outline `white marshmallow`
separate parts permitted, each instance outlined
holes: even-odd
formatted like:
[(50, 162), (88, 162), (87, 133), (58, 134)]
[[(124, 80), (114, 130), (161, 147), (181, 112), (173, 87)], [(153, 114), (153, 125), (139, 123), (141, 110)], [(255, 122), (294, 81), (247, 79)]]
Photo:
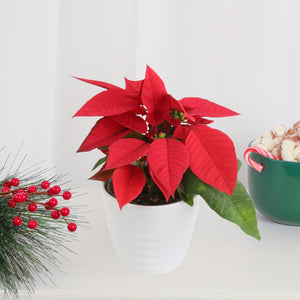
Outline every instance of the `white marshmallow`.
[(287, 132), (288, 137), (297, 137), (298, 135), (297, 129), (295, 128), (290, 128)]
[(259, 147), (266, 151), (268, 151), (268, 149), (266, 148), (267, 147), (262, 144), (258, 144), (257, 147)]
[(275, 137), (273, 140), (275, 144), (275, 147), (281, 147), (281, 145), (283, 138), (281, 137)]
[(271, 152), (271, 153), (279, 159), (281, 159), (281, 148), (279, 147), (274, 147)]
[(286, 134), (286, 130), (285, 126), (284, 126), (280, 124), (281, 125), (278, 125), (276, 126), (274, 132), (275, 130), (275, 133), (279, 136), (284, 136)]
[(287, 140), (293, 141), (295, 143), (299, 141), (299, 137), (297, 136), (293, 136), (295, 137), (288, 137)]
[(300, 136), (300, 121), (296, 122), (293, 126), (293, 129), (294, 127), (297, 131), (298, 135), (299, 138)]
[(294, 157), (298, 159), (300, 158), (300, 146), (297, 146), (294, 150)]
[(251, 146), (258, 146), (261, 142), (262, 139), (260, 138), (256, 138), (251, 144)]
[(268, 152), (269, 151), (273, 149), (275, 145), (275, 143), (272, 138), (268, 137), (263, 137), (261, 143), (263, 145), (267, 148)]
[(288, 130), (281, 124), (277, 125), (274, 130), (275, 131), (268, 130), (263, 133), (262, 137), (255, 139), (251, 144), (251, 146), (257, 146), (269, 152), (270, 152), (280, 160), (290, 161), (295, 162), (300, 162), (300, 120), (293, 125), (293, 127)]
[(295, 142), (288, 139), (284, 139), (286, 140), (283, 140), (282, 145), (282, 150), (291, 151), (293, 150), (295, 146)]
[(268, 130), (263, 133), (263, 137), (268, 137), (272, 139), (273, 139), (274, 135), (272, 131), (270, 130)]
[(282, 150), (281, 152), (282, 160), (287, 161), (295, 161), (295, 159), (293, 151), (289, 150)]
[(296, 122), (293, 126), (295, 128), (300, 128), (300, 121)]

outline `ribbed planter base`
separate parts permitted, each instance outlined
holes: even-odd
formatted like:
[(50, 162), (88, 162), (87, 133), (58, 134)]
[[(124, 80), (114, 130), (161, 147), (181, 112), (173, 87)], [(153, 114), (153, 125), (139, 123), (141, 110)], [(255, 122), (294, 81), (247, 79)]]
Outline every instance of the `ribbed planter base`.
[(199, 204), (198, 199), (195, 199), (193, 207), (191, 207), (182, 201), (166, 205), (148, 206), (129, 204), (123, 207), (121, 211), (115, 198), (109, 195), (104, 189), (105, 196), (104, 201), (105, 211), (109, 227), (114, 248), (120, 260), (133, 269), (141, 273), (154, 275), (168, 272), (176, 268), (182, 261), (189, 247), (198, 211)]

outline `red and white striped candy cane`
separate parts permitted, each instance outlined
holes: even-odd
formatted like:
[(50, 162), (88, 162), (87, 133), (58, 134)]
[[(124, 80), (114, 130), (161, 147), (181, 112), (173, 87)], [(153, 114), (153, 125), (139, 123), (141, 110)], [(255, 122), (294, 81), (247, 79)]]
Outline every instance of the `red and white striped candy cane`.
[(248, 164), (249, 165), (259, 172), (260, 172), (263, 170), (264, 166), (254, 161), (250, 158), (250, 154), (253, 152), (255, 152), (260, 154), (263, 156), (274, 159), (278, 160), (278, 158), (272, 154), (265, 150), (261, 148), (256, 146), (251, 146), (253, 147), (249, 147), (244, 153), (244, 158), (245, 160)]

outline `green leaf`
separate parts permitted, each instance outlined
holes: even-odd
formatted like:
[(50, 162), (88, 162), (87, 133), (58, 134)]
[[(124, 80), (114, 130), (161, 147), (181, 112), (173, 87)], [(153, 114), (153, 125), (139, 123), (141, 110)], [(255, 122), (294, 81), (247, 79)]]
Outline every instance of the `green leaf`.
[(92, 169), (92, 172), (94, 170), (101, 165), (107, 161), (107, 156), (104, 157), (99, 159)]
[(190, 197), (194, 195), (200, 194), (205, 187), (206, 186), (201, 185), (202, 181), (188, 168), (189, 169), (185, 172), (184, 177), (185, 193), (187, 197)]
[(193, 206), (194, 204), (193, 196), (186, 198), (188, 197), (186, 197), (182, 200), (188, 204), (188, 205)]
[(239, 180), (237, 183), (232, 196), (222, 192), (207, 184), (202, 181), (189, 170), (185, 174), (184, 181), (185, 179), (186, 194), (188, 198), (194, 194), (199, 194), (215, 212), (225, 219), (236, 224), (247, 234), (259, 240), (261, 239), (257, 226), (257, 222), (255, 209), (251, 199), (243, 185)]
[(242, 166), (242, 164), (241, 160), (238, 159), (238, 172)]
[(98, 148), (102, 153), (106, 154), (107, 151), (107, 154), (109, 150), (108, 146), (102, 146)]
[(178, 189), (177, 190), (181, 199), (189, 205), (192, 206), (194, 205), (194, 201), (193, 198), (194, 198), (193, 196), (187, 197), (185, 193), (184, 193)]

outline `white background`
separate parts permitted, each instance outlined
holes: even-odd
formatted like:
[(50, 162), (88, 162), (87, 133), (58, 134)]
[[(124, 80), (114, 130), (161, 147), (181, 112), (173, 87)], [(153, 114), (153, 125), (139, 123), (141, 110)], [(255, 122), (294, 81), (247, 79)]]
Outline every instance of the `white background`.
[[(297, 0), (280, 1), (274, 0), (211, 0), (190, 1), (184, 0), (154, 0), (150, 1), (122, 0), (103, 1), (99, 0), (18, 0), (0, 2), (0, 95), (1, 107), (0, 112), (1, 144), (13, 151), (24, 141), (26, 151), (32, 155), (49, 158), (58, 169), (68, 173), (76, 185), (90, 184), (85, 180), (91, 175), (90, 170), (100, 154), (95, 150), (89, 153), (75, 153), (96, 119), (92, 118), (71, 118), (76, 111), (100, 89), (73, 79), (71, 75), (106, 81), (122, 85), (124, 76), (133, 79), (143, 78), (146, 64), (150, 65), (164, 80), (169, 93), (178, 98), (185, 96), (195, 96), (206, 98), (239, 112), (240, 116), (216, 120), (213, 126), (226, 132), (234, 141), (239, 159), (251, 140), (266, 130), (273, 128), (279, 123), (289, 126), (300, 119), (299, 93), (300, 51), (299, 40), (300, 24), (299, 20), (300, 4)], [(242, 181), (247, 185), (245, 165), (240, 175)]]
[[(135, 0), (0, 0), (0, 115), (1, 145), (14, 153), (24, 141), (24, 151), (41, 159), (46, 158), (63, 173), (68, 173), (74, 185), (82, 186), (91, 184), (97, 187), (99, 183), (87, 181), (92, 167), (100, 155), (97, 150), (86, 153), (75, 153), (96, 119), (92, 118), (72, 118), (75, 112), (100, 89), (73, 79), (71, 75), (123, 85), (123, 76), (133, 80), (143, 78), (146, 65), (150, 65), (164, 80), (169, 93), (179, 99), (185, 96), (194, 96), (206, 98), (239, 112), (240, 116), (216, 120), (213, 126), (226, 132), (233, 140), (240, 159), (250, 140), (281, 123), (289, 127), (300, 118), (300, 1), (293, 0)], [(288, 258), (290, 249), (284, 246), (295, 242), (294, 246), (299, 248), (295, 238), (296, 228), (284, 235), (286, 244), (276, 242), (276, 231), (280, 235), (282, 227), (275, 228), (264, 220), (258, 219), (267, 227), (265, 244), (256, 244), (251, 240), (249, 248), (243, 248), (244, 235), (239, 231), (235, 249), (242, 247), (249, 257), (249, 266), (260, 267), (265, 257), (262, 248), (271, 250), (279, 246)], [(100, 210), (94, 210), (93, 201), (86, 196), (84, 200), (93, 210), (89, 217), (92, 221), (92, 233), (82, 238), (79, 248), (85, 251), (94, 246), (101, 251), (101, 242), (105, 243), (106, 253), (112, 253), (108, 240), (100, 238), (102, 227), (97, 227)], [(203, 231), (208, 255), (213, 247), (227, 249), (228, 255), (223, 262), (239, 255), (230, 245), (235, 236), (229, 228), (226, 236), (214, 245), (207, 231)], [(272, 273), (267, 289), (277, 288), (278, 293), (285, 290), (279, 275), (272, 271), (273, 260), (269, 259), (260, 276), (262, 281)], [(108, 280), (102, 272), (100, 263), (105, 263), (108, 270), (112, 263), (119, 280), (124, 280), (129, 271), (120, 268), (114, 256), (109, 265), (100, 254), (96, 272)], [(239, 267), (237, 263), (226, 287), (231, 289), (230, 280), (238, 280), (241, 274), (252, 280), (259, 269), (249, 273), (239, 273)], [(80, 281), (81, 263), (85, 264), (85, 257), (78, 257), (68, 271), (77, 273), (75, 283)], [(197, 267), (212, 268), (218, 273), (218, 264), (207, 265), (203, 257)], [(245, 163), (239, 175), (243, 183), (247, 184)], [(287, 280), (287, 290), (296, 291), (296, 282)], [(194, 256), (189, 256), (187, 273), (195, 265)], [(276, 260), (281, 262), (287, 275), (290, 271), (277, 252)], [(144, 285), (147, 279), (128, 274)], [(180, 273), (174, 273), (175, 282), (183, 282)], [(197, 247), (192, 249), (195, 253), (204, 249), (195, 241)], [(252, 253), (261, 260), (252, 265)], [(218, 236), (221, 227), (211, 227)], [(252, 282), (251, 290), (256, 291), (256, 282)], [(153, 286), (159, 283), (159, 279), (152, 279)], [(67, 286), (72, 290), (72, 276)], [(93, 263), (91, 255), (88, 267), (92, 268)], [(294, 251), (290, 257), (298, 258)], [(225, 290), (225, 285), (220, 285), (220, 290)], [(90, 283), (95, 287), (97, 279)], [(292, 259), (287, 266), (293, 267)], [(202, 282), (204, 287), (213, 287)], [(213, 279), (213, 271), (208, 275)], [(93, 239), (98, 231), (99, 237)], [(297, 274), (296, 268), (291, 274)], [(259, 287), (263, 289), (263, 281)]]

